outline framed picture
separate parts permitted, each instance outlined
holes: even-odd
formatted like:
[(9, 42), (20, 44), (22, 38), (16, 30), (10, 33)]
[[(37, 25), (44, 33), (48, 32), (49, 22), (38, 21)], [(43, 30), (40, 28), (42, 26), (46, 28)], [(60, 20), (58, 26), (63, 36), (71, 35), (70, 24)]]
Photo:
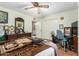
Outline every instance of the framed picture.
[(64, 25), (63, 24), (59, 24), (59, 29), (64, 29)]
[(0, 23), (8, 23), (8, 12), (0, 11)]
[(65, 26), (64, 31), (65, 36), (71, 36), (71, 27), (66, 27)]

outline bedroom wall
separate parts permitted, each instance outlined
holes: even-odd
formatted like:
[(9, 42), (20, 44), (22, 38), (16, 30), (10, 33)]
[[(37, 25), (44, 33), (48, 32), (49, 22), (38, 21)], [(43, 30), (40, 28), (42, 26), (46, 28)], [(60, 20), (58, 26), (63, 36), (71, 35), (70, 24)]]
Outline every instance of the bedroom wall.
[[(71, 26), (71, 23), (78, 20), (78, 9), (73, 9), (75, 10), (70, 10), (59, 13), (50, 15), (43, 19), (42, 19), (41, 23), (42, 21), (42, 38), (46, 38), (51, 40), (51, 33), (50, 35), (51, 31), (53, 31), (55, 32), (55, 36), (56, 34), (56, 30), (60, 29), (59, 28), (59, 24), (64, 24), (65, 27), (67, 27)], [(61, 22), (60, 17), (64, 17), (64, 21), (62, 21)], [(64, 29), (60, 30), (63, 31), (63, 30)]]
[[(0, 10), (7, 12), (8, 12), (8, 23), (6, 24), (0, 24), (1, 25), (15, 25), (15, 19), (16, 17), (20, 17), (24, 19), (25, 23), (24, 26), (25, 24), (25, 32), (32, 32), (32, 20), (33, 18), (32, 17), (21, 13), (13, 10), (2, 7), (0, 7)], [(29, 24), (29, 25), (28, 26), (28, 24)]]

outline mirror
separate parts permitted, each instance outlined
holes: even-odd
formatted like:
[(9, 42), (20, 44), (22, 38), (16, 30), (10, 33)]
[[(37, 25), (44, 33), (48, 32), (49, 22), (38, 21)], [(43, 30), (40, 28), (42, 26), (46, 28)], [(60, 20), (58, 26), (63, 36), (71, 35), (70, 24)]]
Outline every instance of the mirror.
[(19, 34), (24, 33), (24, 20), (22, 18), (18, 17), (16, 18), (15, 19), (15, 33)]

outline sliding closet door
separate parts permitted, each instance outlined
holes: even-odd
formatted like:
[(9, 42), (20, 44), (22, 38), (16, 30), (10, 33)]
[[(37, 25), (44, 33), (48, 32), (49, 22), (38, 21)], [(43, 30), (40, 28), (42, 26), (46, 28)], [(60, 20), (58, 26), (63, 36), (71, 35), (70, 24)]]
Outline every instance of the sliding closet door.
[(41, 22), (37, 21), (33, 21), (32, 24), (32, 36), (35, 36), (41, 38), (42, 34), (41, 36), (42, 32), (41, 27)]
[(32, 22), (32, 36), (36, 36), (36, 32), (35, 23), (37, 22), (33, 21)]

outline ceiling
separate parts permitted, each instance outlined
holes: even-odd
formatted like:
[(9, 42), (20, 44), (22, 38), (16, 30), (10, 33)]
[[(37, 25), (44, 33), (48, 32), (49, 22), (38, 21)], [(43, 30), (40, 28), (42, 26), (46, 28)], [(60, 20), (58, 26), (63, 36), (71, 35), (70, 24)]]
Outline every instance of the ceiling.
[(0, 6), (14, 10), (20, 12), (24, 13), (24, 14), (36, 17), (43, 17), (48, 15), (57, 13), (62, 12), (67, 10), (76, 9), (77, 7), (77, 3), (75, 2), (39, 2), (39, 4), (48, 4), (49, 6), (49, 8), (39, 8), (40, 14), (39, 15), (37, 14), (38, 8), (34, 8), (26, 10), (23, 8), (27, 8), (32, 6), (32, 3), (30, 2), (0, 2)]

